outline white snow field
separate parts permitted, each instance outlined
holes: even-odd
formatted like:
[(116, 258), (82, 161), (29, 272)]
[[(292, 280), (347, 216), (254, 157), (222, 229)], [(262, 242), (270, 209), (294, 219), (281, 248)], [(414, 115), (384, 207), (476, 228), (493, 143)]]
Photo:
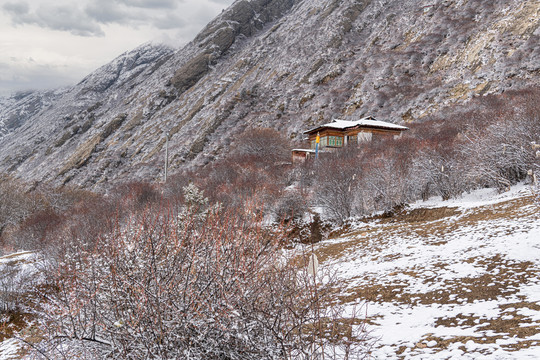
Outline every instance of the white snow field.
[(521, 185), (506, 193), (498, 194), (492, 189), (477, 191), (459, 200), (447, 201), (433, 200), (412, 205), (399, 215), (389, 218), (376, 218), (360, 222), (335, 237), (318, 245), (317, 253), (322, 265), (336, 267), (343, 284), (341, 300), (344, 304), (363, 303), (367, 306), (368, 328), (378, 340), (372, 352), (372, 359), (540, 359), (540, 204), (536, 204), (529, 188)]

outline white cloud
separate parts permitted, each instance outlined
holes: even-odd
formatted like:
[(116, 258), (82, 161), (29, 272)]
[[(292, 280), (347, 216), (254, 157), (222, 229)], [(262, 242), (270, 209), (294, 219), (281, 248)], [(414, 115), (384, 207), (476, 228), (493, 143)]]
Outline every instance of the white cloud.
[(51, 88), (75, 83), (100, 66), (110, 61), (120, 54), (148, 41), (160, 41), (177, 47), (188, 42), (214, 17), (224, 8), (233, 3), (233, 0), (38, 0), (27, 1), (0, 0), (0, 93), (31, 88)]

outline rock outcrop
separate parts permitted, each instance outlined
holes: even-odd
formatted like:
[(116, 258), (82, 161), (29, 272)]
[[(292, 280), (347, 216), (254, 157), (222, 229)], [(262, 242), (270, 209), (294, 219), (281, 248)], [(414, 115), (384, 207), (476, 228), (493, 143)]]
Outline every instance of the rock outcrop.
[(221, 156), (246, 128), (260, 126), (278, 128), (293, 139), (300, 139), (303, 130), (337, 117), (354, 118), (369, 115), (391, 122), (415, 122), (448, 106), (458, 106), (473, 97), (538, 84), (540, 73), (540, 3), (532, 0), (450, 0), (429, 2), (422, 0), (239, 0), (215, 19), (190, 43), (176, 53), (166, 47), (144, 46), (106, 65), (72, 88), (66, 90), (32, 111), (22, 113), (23, 101), (11, 101), (8, 122), (5, 110), (0, 110), (5, 135), (0, 141), (0, 171), (8, 171), (28, 180), (68, 183), (85, 187), (104, 186), (111, 182), (142, 178), (150, 180), (160, 179), (165, 133), (170, 132), (171, 168), (202, 166)]

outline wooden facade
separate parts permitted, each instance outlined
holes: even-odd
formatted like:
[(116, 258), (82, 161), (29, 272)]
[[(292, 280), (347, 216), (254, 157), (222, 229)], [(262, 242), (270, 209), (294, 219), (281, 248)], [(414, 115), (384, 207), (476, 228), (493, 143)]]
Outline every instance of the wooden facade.
[(396, 138), (400, 137), (404, 131), (409, 129), (403, 126), (397, 125), (391, 123), (379, 121), (371, 117), (367, 117), (356, 121), (336, 120), (330, 123), (324, 124), (313, 129), (309, 130), (303, 133), (308, 135), (311, 150), (316, 149), (316, 137), (320, 136), (319, 151), (330, 150), (343, 147), (350, 144), (355, 144), (372, 141), (373, 136), (392, 136)]

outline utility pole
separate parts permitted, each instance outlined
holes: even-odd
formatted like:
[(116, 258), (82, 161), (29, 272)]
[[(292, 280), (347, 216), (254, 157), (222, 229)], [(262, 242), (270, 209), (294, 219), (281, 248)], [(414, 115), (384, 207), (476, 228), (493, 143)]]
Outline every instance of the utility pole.
[(169, 131), (167, 131), (165, 135), (166, 135), (165, 154), (165, 164), (164, 179), (164, 183), (168, 182), (167, 181), (168, 170), (169, 160), (168, 156), (169, 138)]

